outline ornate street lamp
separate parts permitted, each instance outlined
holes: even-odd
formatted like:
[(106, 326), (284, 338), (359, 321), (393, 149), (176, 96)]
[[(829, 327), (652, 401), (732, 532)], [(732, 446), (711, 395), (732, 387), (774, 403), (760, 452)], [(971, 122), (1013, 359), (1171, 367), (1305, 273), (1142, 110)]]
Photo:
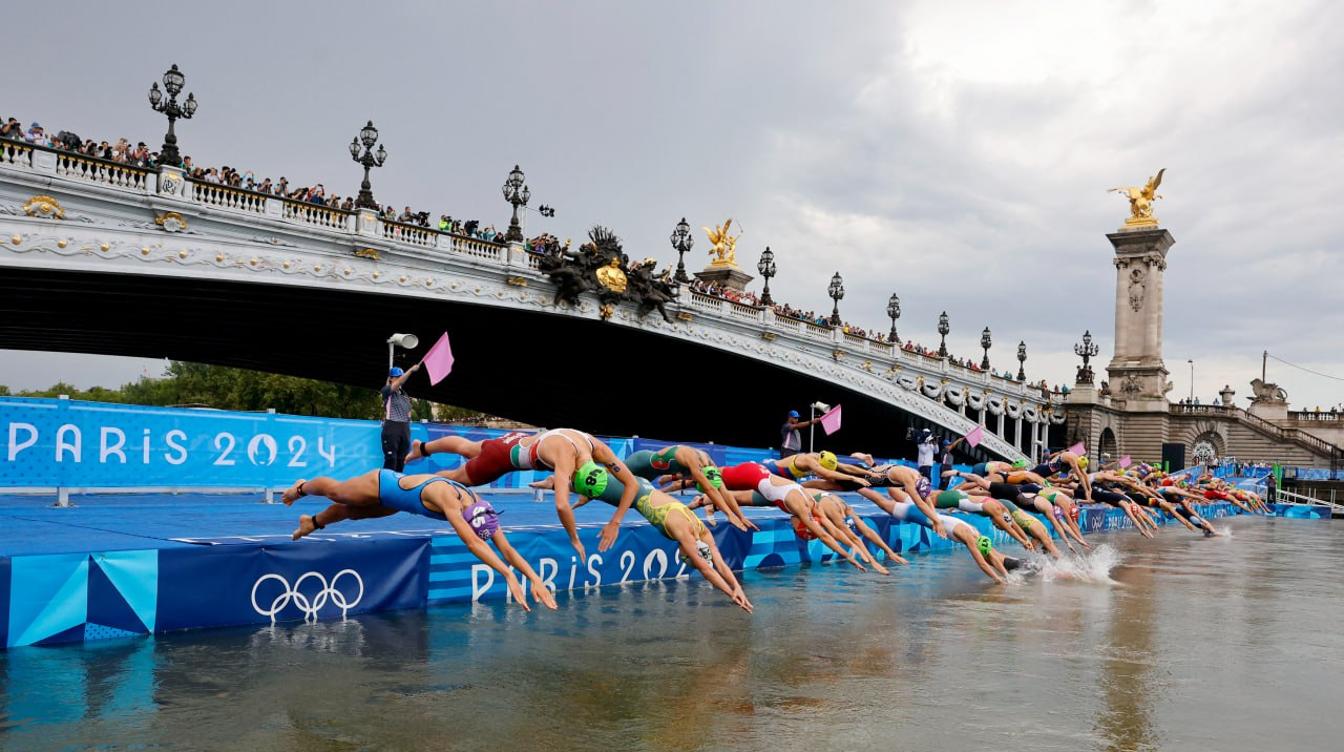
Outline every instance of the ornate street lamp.
[(770, 295), (769, 288), (769, 279), (776, 275), (776, 265), (774, 259), (774, 255), (768, 245), (761, 255), (757, 265), (757, 269), (765, 281), (760, 301), (763, 306), (769, 306), (773, 305), (773, 301)]
[(694, 244), (692, 233), (687, 220), (683, 217), (677, 225), (670, 237), (670, 242), (678, 254), (678, 263), (674, 279), (681, 283), (688, 283), (692, 280), (686, 273), (684, 265), (684, 254), (690, 251)]
[(176, 118), (191, 119), (198, 106), (193, 93), (189, 93), (186, 101), (180, 106), (176, 100), (185, 82), (185, 76), (179, 70), (177, 65), (173, 64), (163, 77), (164, 90), (168, 93), (168, 101), (163, 101), (163, 93), (159, 88), (157, 82), (152, 83), (148, 96), (152, 109), (166, 115), (169, 123), (164, 143), (160, 151), (159, 164), (179, 167), (182, 162), (177, 146), (174, 125)]
[(1094, 343), (1089, 329), (1084, 335), (1081, 344), (1075, 344), (1074, 348), (1075, 354), (1081, 356), (1083, 360), (1083, 366), (1077, 371), (1076, 382), (1080, 384), (1093, 384), (1093, 372), (1089, 365), (1089, 359), (1098, 355), (1100, 347)]
[(829, 322), (834, 326), (839, 326), (842, 324), (838, 310), (838, 303), (844, 296), (843, 279), (837, 270), (831, 279), (828, 288), (828, 295), (834, 300), (833, 312)]
[(379, 133), (370, 119), (348, 146), (352, 159), (363, 166), (364, 172), (360, 190), (355, 201), (355, 207), (376, 210), (380, 209), (371, 191), (370, 173), (371, 167), (382, 167), (388, 154), (380, 143), (375, 153), (372, 148), (378, 143)]
[(892, 293), (887, 305), (887, 313), (892, 323), (891, 329), (889, 335), (889, 340), (894, 343), (899, 344), (899, 340), (896, 327), (896, 321), (901, 315), (900, 299), (898, 295)]
[(1025, 343), (1024, 341), (1020, 341), (1017, 350), (1017, 358), (1020, 364), (1017, 379), (1020, 381), (1025, 381), (1024, 363), (1027, 358), (1027, 353)]
[(519, 166), (515, 165), (502, 188), (504, 199), (512, 205), (513, 209), (510, 225), (505, 237), (509, 241), (523, 241), (523, 236), (519, 219), (519, 206), (526, 206), (530, 197), (530, 188), (524, 183), (525, 177)]
[(992, 345), (992, 336), (989, 327), (985, 327), (980, 338), (980, 343), (984, 351), (984, 355), (981, 366), (983, 370), (988, 371), (990, 367), (988, 356), (988, 350)]
[(945, 311), (940, 314), (938, 326), (938, 331), (942, 337), (939, 350), (939, 357), (946, 358), (949, 354), (946, 348), (945, 340), (946, 336), (950, 331), (950, 326), (947, 313)]

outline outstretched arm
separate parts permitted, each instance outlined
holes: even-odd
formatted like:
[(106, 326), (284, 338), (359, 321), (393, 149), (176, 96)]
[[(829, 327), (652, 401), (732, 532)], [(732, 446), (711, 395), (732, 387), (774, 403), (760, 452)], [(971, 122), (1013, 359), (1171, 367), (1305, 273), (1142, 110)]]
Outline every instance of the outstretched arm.
[(494, 533), (491, 539), (508, 563), (523, 574), (531, 582), (533, 596), (538, 602), (552, 610), (557, 610), (557, 605), (552, 591), (533, 569), (527, 561), (512, 546), (501, 528)]
[(578, 553), (581, 560), (586, 561), (586, 551), (579, 538), (575, 519), (569, 498), (570, 494), (570, 486), (574, 469), (572, 457), (563, 454), (555, 464), (553, 476), (554, 501), (558, 517), (563, 525), (572, 545)]
[(847, 550), (840, 545), (815, 519), (806, 505), (795, 501), (791, 498), (785, 501), (791, 513), (801, 521), (813, 535), (842, 558), (861, 571), (866, 571), (863, 565)]
[(638, 480), (623, 462), (604, 444), (598, 443), (594, 451), (594, 458), (623, 484), (623, 494), (612, 517), (602, 530), (599, 543), (599, 551), (605, 552), (613, 546), (619, 533), (619, 525), (624, 515), (633, 504), (639, 490)]
[(509, 569), (489, 545), (482, 540), (465, 520), (454, 504), (439, 504), (440, 510), (473, 555), (502, 575), (513, 598), (526, 611), (530, 611), (525, 592), (513, 571)]

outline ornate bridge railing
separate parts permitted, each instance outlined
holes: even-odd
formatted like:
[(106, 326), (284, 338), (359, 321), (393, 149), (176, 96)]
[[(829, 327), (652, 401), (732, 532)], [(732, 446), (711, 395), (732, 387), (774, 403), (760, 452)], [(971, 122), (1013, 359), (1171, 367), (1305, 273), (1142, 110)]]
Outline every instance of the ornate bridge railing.
[[(551, 281), (539, 271), (540, 257), (517, 243), (503, 244), (383, 219), (369, 209), (353, 212), (190, 179), (177, 169), (151, 170), (15, 142), (0, 141), (0, 193), (21, 203), (49, 193), (77, 208), (92, 248), (102, 248), (91, 257), (109, 262), (123, 257), (94, 236), (123, 237), (137, 262), (154, 260), (166, 232), (183, 231), (211, 243), (248, 244), (242, 267), (258, 274), (306, 269), (353, 284), (414, 286), (427, 296), (466, 288), (468, 281), (482, 304), (550, 306)], [(616, 321), (782, 363), (883, 398), (963, 433), (988, 415), (1018, 419), (1017, 445), (1029, 451), (1047, 425), (1064, 421), (1057, 400), (1024, 383), (956, 366), (944, 359), (905, 350), (832, 327), (777, 315), (774, 311), (681, 288), (676, 304), (679, 322), (636, 318), (632, 308), (616, 317)], [(53, 218), (13, 206), (0, 214), (20, 215), (5, 225), (20, 233), (36, 229), (30, 222)], [(214, 269), (237, 268), (227, 252), (209, 253)], [(1011, 455), (1013, 436), (988, 440), (990, 450)], [(179, 266), (208, 258), (181, 250), (168, 260)], [(28, 259), (36, 259), (17, 243), (5, 247)], [(585, 302), (572, 315), (591, 315), (597, 309)], [(297, 264), (299, 251), (308, 255), (309, 262)], [(1030, 437), (1024, 437), (1021, 423), (1029, 423)], [(61, 245), (63, 258), (75, 248)], [(482, 284), (496, 291), (484, 296)], [(165, 222), (171, 212), (182, 216)], [(65, 243), (82, 242), (70, 235)]]

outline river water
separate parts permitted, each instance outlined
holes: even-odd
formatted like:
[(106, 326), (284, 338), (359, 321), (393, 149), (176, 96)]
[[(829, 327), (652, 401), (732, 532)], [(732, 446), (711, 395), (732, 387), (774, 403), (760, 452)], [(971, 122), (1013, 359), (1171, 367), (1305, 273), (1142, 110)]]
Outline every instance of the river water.
[(920, 556), (888, 579), (831, 566), (751, 573), (745, 583), (758, 609), (750, 618), (698, 581), (635, 585), (561, 597), (561, 611), (527, 615), (500, 605), (442, 608), (307, 625), (182, 633), (159, 638), (0, 652), (0, 745), (6, 749), (493, 750), (1032, 750), (1339, 750), (1337, 701), (1344, 687), (1344, 579), (1339, 570), (1344, 524), (1316, 521), (1239, 518), (1225, 521), (1232, 537), (1207, 541), (1170, 526), (1153, 542), (1128, 532), (1091, 537), (1101, 549), (1089, 563), (1004, 587), (989, 585), (963, 553)]

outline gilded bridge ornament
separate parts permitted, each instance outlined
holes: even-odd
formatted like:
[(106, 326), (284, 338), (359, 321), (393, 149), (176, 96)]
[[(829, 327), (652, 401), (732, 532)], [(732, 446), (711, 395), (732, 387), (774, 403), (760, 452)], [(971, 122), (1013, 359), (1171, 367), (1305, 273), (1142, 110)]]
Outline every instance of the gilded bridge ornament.
[(733, 236), (728, 233), (733, 220), (729, 218), (721, 227), (701, 227), (706, 232), (712, 246), (708, 254), (716, 257), (710, 263), (710, 267), (727, 267), (736, 268), (735, 253), (735, 244), (739, 236)]
[(65, 210), (54, 197), (47, 195), (34, 195), (23, 204), (22, 208), (26, 216), (60, 220), (65, 218)]
[(1164, 198), (1155, 191), (1160, 185), (1166, 168), (1162, 168), (1141, 187), (1135, 186), (1112, 188), (1109, 192), (1116, 192), (1124, 194), (1130, 203), (1131, 214), (1125, 221), (1125, 227), (1136, 228), (1153, 228), (1158, 227), (1158, 221), (1152, 212), (1154, 200)]
[(166, 211), (155, 216), (154, 224), (166, 231), (172, 233), (180, 232), (188, 229), (188, 222), (180, 213), (173, 211)]
[(601, 285), (612, 292), (618, 294), (625, 293), (628, 282), (626, 275), (620, 267), (621, 261), (619, 257), (613, 257), (608, 265), (599, 268), (596, 272), (597, 278)]

